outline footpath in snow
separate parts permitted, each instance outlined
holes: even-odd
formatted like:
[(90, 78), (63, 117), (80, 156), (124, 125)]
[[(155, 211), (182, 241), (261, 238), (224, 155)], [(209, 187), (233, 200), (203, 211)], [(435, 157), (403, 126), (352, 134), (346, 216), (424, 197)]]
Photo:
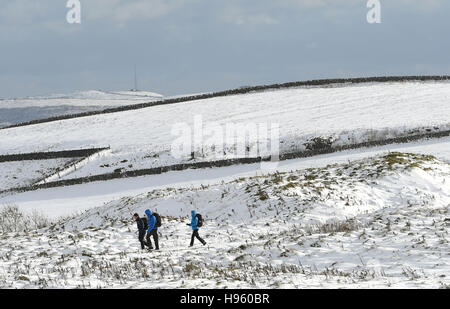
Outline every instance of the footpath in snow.
[[(0, 239), (0, 286), (9, 288), (56, 287), (210, 288), (289, 288), (338, 287), (371, 288), (377, 287), (436, 288), (450, 287), (449, 275), (450, 164), (432, 156), (393, 152), (388, 154), (342, 163), (262, 176), (244, 177), (232, 181), (192, 188), (166, 188), (120, 199), (65, 220), (55, 225), (35, 231), (5, 233)], [(159, 229), (161, 250), (157, 252), (139, 251), (135, 223), (130, 219), (134, 212), (142, 213), (147, 207), (163, 215), (163, 226)], [(204, 247), (197, 243), (195, 248), (188, 248), (191, 230), (185, 224), (192, 208), (196, 208), (207, 220), (200, 232), (208, 244)]]
[[(102, 182), (94, 182), (75, 186), (47, 189), (7, 195), (0, 197), (0, 204), (16, 204), (24, 211), (38, 210), (52, 217), (64, 216), (102, 205), (112, 200), (127, 196), (132, 196), (147, 192), (154, 189), (188, 187), (196, 187), (219, 183), (223, 181), (231, 181), (238, 178), (264, 174), (260, 164), (249, 164), (221, 168), (194, 170), (187, 170), (179, 172), (171, 172), (159, 175), (147, 176), (125, 179), (118, 179)], [(423, 141), (408, 144), (390, 145), (379, 147), (347, 151), (294, 160), (281, 161), (274, 171), (286, 172), (291, 170), (320, 167), (335, 163), (346, 163), (350, 161), (366, 158), (379, 154), (395, 151), (416, 153), (433, 155), (446, 162), (450, 162), (450, 138)]]

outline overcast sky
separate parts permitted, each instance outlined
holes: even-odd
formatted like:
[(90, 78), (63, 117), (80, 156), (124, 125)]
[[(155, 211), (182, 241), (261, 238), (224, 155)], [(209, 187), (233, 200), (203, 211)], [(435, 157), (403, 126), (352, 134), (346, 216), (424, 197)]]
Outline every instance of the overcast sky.
[(19, 97), (95, 89), (110, 90), (128, 90), (133, 88), (133, 65), (138, 64), (138, 88), (170, 95), (227, 89), (242, 86), (322, 78), (386, 75), (450, 74), (450, 43), (449, 39), (450, 21), (450, 0), (382, 0), (381, 24), (367, 24), (367, 0), (137, 0), (81, 0), (81, 24), (70, 24), (66, 22), (67, 0), (0, 0), (0, 98)]

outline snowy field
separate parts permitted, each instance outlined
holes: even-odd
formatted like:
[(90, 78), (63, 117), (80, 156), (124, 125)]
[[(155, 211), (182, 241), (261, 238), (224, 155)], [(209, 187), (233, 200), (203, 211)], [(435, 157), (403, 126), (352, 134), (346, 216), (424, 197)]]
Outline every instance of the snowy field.
[[(179, 172), (171, 172), (163, 174), (124, 179), (115, 179), (105, 182), (95, 182), (79, 185), (26, 192), (0, 195), (0, 204), (17, 204), (22, 211), (29, 212), (36, 210), (41, 211), (53, 218), (72, 215), (124, 197), (142, 194), (157, 189), (162, 189), (170, 187), (177, 188), (206, 185), (211, 185), (244, 177), (258, 176), (268, 174), (261, 170), (261, 164), (247, 164), (220, 168), (209, 169), (187, 170)], [(395, 151), (432, 155), (445, 162), (450, 163), (450, 137), (441, 139), (424, 141), (406, 144), (388, 145), (380, 147), (358, 149), (306, 158), (282, 161), (276, 166), (276, 171), (283, 172), (308, 168), (320, 168), (330, 164), (339, 163), (345, 163), (349, 161), (358, 160)]]
[[(450, 222), (450, 137), (408, 143), (358, 149), (280, 162), (270, 170), (262, 170), (260, 164), (238, 165), (220, 168), (177, 171), (157, 175), (88, 183), (79, 185), (0, 195), (0, 205), (17, 205), (21, 215), (45, 216), (55, 223), (44, 228), (3, 232), (0, 237), (0, 288), (94, 288), (101, 287), (162, 288), (380, 288), (450, 288), (449, 226)], [(450, 129), (450, 84), (443, 82), (367, 84), (322, 88), (295, 88), (210, 99), (0, 130), (0, 154), (111, 146), (111, 150), (89, 161), (66, 178), (110, 172), (116, 168), (135, 169), (185, 162), (170, 156), (169, 149), (174, 137), (171, 133), (172, 126), (179, 122), (193, 123), (194, 116), (201, 113), (204, 123), (247, 123), (280, 122), (281, 152), (303, 150), (307, 141), (314, 137), (332, 137), (335, 145)], [(43, 160), (32, 164), (0, 163), (1, 189), (35, 181), (67, 163), (56, 160)], [(130, 218), (135, 211), (142, 214), (147, 207), (163, 215), (159, 252), (139, 251), (135, 223)], [(189, 249), (190, 231), (186, 224), (191, 209), (197, 209), (207, 220), (200, 233), (209, 244)], [(196, 160), (218, 159), (205, 149), (204, 156)], [(5, 226), (6, 215), (0, 218), (0, 227)]]
[(162, 95), (156, 93), (144, 91), (122, 91), (110, 92), (91, 90), (93, 91), (80, 91), (69, 94), (58, 94), (45, 96), (21, 98), (9, 99), (0, 99), (0, 128), (10, 125), (57, 116), (94, 111), (125, 105), (129, 105), (148, 102), (156, 100), (163, 99)]
[(62, 167), (72, 162), (76, 161), (76, 159), (49, 159), (47, 160), (30, 160), (10, 162), (0, 162), (0, 191), (7, 190), (13, 188), (22, 187), (33, 184), (46, 177), (58, 171)]
[[(203, 124), (214, 123), (223, 127), (228, 123), (241, 124), (280, 123), (280, 149), (282, 153), (304, 150), (306, 142), (315, 137), (331, 137), (334, 141), (333, 145), (341, 145), (413, 134), (446, 130), (450, 129), (449, 117), (450, 113), (450, 88), (448, 82), (404, 82), (406, 83), (366, 84), (324, 88), (295, 88), (222, 97), (163, 106), (156, 106), (138, 110), (73, 119), (5, 130), (0, 130), (0, 153), (8, 153), (47, 150), (60, 150), (93, 147), (112, 146), (111, 154), (89, 164), (65, 177), (72, 178), (111, 172), (117, 169), (130, 170), (168, 165), (184, 162), (192, 162), (190, 157), (176, 159), (170, 154), (171, 145), (177, 137), (171, 133), (175, 124), (184, 123), (193, 128), (195, 115), (201, 115)], [(216, 160), (234, 156), (233, 150), (218, 155), (214, 150), (204, 147), (202, 156), (196, 158), (195, 161)], [(259, 145), (249, 145), (250, 151)]]
[[(390, 154), (317, 168), (239, 179), (214, 185), (187, 188), (155, 190), (136, 196), (121, 199), (71, 218), (66, 219), (51, 227), (28, 233), (6, 233), (0, 238), (0, 286), (14, 288), (50, 287), (85, 288), (111, 287), (180, 288), (289, 288), (346, 287), (441, 288), (449, 287), (449, 243), (450, 207), (449, 164), (430, 156), (399, 153)], [(157, 252), (139, 251), (135, 224), (130, 218), (133, 212), (141, 213), (149, 207), (163, 215), (163, 226), (159, 229), (161, 250)], [(194, 207), (206, 217), (206, 223), (201, 232), (208, 244), (204, 247), (199, 244), (193, 249), (187, 249), (190, 235), (187, 216)]]

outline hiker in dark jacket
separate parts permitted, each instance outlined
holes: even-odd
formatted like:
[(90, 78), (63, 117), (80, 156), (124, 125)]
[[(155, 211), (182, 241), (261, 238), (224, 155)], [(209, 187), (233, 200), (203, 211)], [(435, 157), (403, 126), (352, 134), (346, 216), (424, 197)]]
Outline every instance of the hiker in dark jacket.
[(137, 224), (137, 226), (139, 234), (138, 238), (140, 243), (141, 243), (141, 248), (144, 249), (147, 244), (145, 240), (144, 239), (148, 227), (146, 218), (140, 218), (138, 214), (136, 212), (133, 217)]
[(155, 250), (159, 250), (159, 246), (157, 229), (156, 224), (156, 218), (148, 208), (145, 212), (146, 216), (147, 214), (148, 222), (148, 226), (146, 240), (147, 238), (147, 244), (149, 248), (149, 249), (153, 249), (152, 243), (150, 238), (152, 235), (155, 243)]
[(193, 230), (193, 234), (192, 232), (190, 247), (191, 247), (194, 245), (194, 241), (196, 237), (203, 245), (206, 245), (206, 243), (199, 235), (198, 219), (196, 210), (192, 210), (191, 213), (192, 216), (190, 224), (187, 224), (189, 227), (190, 225)]

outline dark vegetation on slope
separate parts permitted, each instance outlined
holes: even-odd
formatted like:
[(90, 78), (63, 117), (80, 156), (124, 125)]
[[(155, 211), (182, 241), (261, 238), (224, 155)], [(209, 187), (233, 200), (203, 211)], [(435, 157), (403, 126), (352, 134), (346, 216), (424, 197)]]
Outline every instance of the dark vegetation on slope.
[(110, 149), (109, 148), (93, 148), (85, 149), (69, 150), (49, 152), (36, 152), (30, 153), (14, 154), (0, 155), (0, 163), (5, 162), (21, 161), (30, 160), (44, 160), (49, 159), (68, 158), (87, 157), (104, 150)]

